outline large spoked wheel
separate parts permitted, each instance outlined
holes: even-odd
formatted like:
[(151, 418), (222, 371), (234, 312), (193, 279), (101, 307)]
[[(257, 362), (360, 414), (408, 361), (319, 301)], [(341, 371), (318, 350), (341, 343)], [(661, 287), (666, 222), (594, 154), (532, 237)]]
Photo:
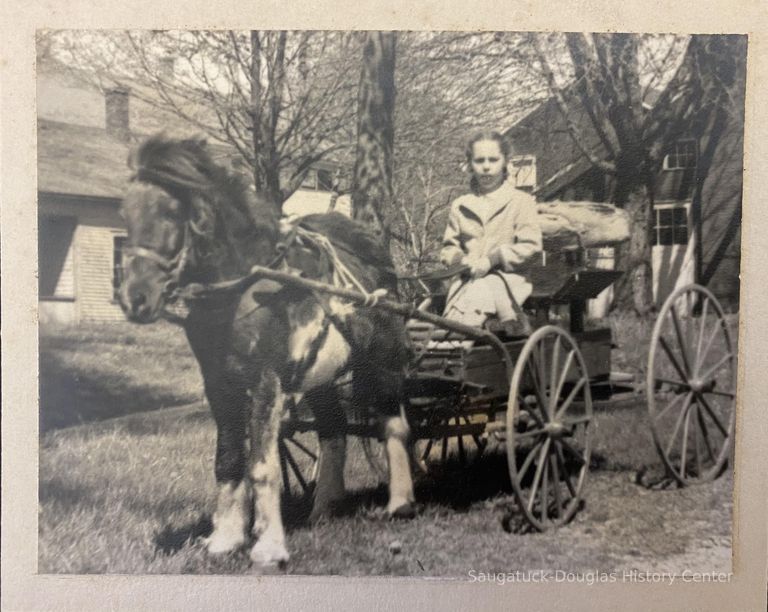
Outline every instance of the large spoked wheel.
[(670, 475), (681, 485), (710, 481), (722, 473), (731, 452), (735, 421), (736, 356), (728, 324), (720, 304), (710, 290), (698, 285), (689, 285), (676, 290), (665, 302), (653, 329), (647, 374), (648, 406), (654, 443)]
[(314, 432), (304, 433), (286, 431), (279, 437), (278, 447), (283, 486), (285, 492), (295, 496), (312, 499), (314, 495), (317, 476), (321, 458)]
[(508, 401), (506, 431), (507, 456), (512, 486), (521, 511), (532, 526), (541, 531), (567, 524), (579, 507), (590, 461), (593, 412), (588, 373), (583, 358), (575, 341), (566, 330), (549, 325), (535, 331), (523, 347), (513, 371)]

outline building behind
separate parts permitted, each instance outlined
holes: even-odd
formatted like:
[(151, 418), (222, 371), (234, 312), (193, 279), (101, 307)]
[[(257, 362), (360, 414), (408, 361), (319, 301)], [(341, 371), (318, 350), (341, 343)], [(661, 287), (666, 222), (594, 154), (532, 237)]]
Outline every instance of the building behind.
[[(123, 319), (123, 314), (114, 294), (121, 277), (122, 254), (126, 231), (118, 208), (130, 173), (127, 163), (130, 149), (144, 136), (162, 129), (189, 133), (193, 129), (174, 115), (163, 112), (132, 96), (127, 89), (115, 88), (104, 93), (77, 81), (54, 60), (38, 64), (37, 98), (38, 112), (38, 210), (39, 316), (41, 325), (74, 325), (89, 321), (105, 322)], [(332, 163), (321, 163), (311, 169), (302, 186), (284, 205), (285, 214), (305, 214), (327, 211), (332, 201), (331, 184), (336, 168)], [(334, 201), (336, 211), (349, 214), (350, 200), (342, 196)], [(228, 164), (235, 156), (225, 147), (215, 147), (215, 155)]]
[[(698, 134), (685, 134), (667, 151), (656, 179), (654, 212), (651, 231), (654, 298), (659, 303), (677, 287), (694, 281), (707, 286), (730, 308), (738, 308), (739, 285), (743, 131), (743, 120), (729, 116), (725, 123), (710, 120)], [(607, 201), (611, 192), (611, 178), (594, 166), (573, 139), (555, 101), (550, 99), (506, 131), (516, 153), (512, 163), (518, 173), (518, 185), (531, 191), (542, 201), (557, 200), (572, 201), (576, 200)], [(598, 156), (602, 154), (601, 143), (585, 114), (574, 119), (583, 135), (582, 147)], [(743, 87), (733, 107), (743, 109)], [(611, 260), (612, 254), (603, 250), (601, 254)]]

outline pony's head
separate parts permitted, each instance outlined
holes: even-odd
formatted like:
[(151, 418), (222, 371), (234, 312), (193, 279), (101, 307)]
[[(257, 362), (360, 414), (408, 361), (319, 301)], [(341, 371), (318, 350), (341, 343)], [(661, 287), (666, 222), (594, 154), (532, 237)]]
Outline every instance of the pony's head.
[(273, 256), (277, 230), (273, 209), (258, 200), (242, 177), (235, 176), (212, 161), (204, 141), (171, 139), (156, 135), (144, 142), (130, 160), (136, 172), (122, 201), (121, 212), (126, 224), (128, 236), (124, 255), (123, 278), (119, 293), (121, 306), (130, 320), (143, 323), (153, 322), (162, 314), (169, 299), (177, 289), (190, 282), (211, 282), (246, 272), (252, 264), (264, 264)]

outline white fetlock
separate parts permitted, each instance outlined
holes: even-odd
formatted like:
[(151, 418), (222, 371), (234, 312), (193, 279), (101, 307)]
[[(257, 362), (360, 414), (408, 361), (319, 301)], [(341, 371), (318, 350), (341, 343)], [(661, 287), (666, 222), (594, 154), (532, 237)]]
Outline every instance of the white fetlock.
[(246, 482), (242, 481), (236, 485), (232, 483), (220, 484), (216, 510), (213, 516), (213, 531), (209, 537), (204, 540), (206, 546), (209, 553), (214, 555), (225, 554), (233, 551), (244, 545), (246, 541), (247, 526), (248, 518), (249, 490)]
[(289, 554), (283, 542), (266, 540), (262, 538), (253, 546), (250, 552), (250, 558), (253, 563), (259, 566), (264, 567), (276, 566), (280, 567), (286, 565), (289, 559)]
[(232, 531), (228, 532), (223, 529), (214, 532), (207, 538), (203, 540), (209, 554), (214, 555), (220, 555), (230, 553), (242, 547), (245, 543), (245, 534), (241, 531), (236, 532)]

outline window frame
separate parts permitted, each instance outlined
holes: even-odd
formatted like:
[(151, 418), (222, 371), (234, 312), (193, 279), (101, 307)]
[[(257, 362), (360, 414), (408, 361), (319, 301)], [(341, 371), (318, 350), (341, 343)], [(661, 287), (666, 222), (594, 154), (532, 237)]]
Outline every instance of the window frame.
[[(662, 164), (663, 171), (682, 171), (694, 169), (697, 167), (699, 153), (696, 139), (686, 138), (677, 140), (673, 145), (673, 150), (665, 154)], [(693, 163), (690, 165), (679, 165), (679, 159), (683, 156), (688, 157), (690, 154), (692, 157)], [(692, 147), (692, 151), (686, 151), (682, 152), (678, 149), (683, 145)], [(671, 165), (670, 160), (673, 155), (678, 161), (678, 165)]]
[[(537, 160), (535, 155), (528, 154), (522, 155), (513, 155), (509, 157), (508, 167), (508, 171), (510, 175), (514, 172), (515, 182), (515, 187), (527, 190), (535, 191), (537, 184)], [(519, 179), (519, 173), (526, 166), (532, 174), (533, 181), (522, 185)], [(529, 162), (523, 164), (515, 165), (520, 162)]]
[[(651, 247), (663, 247), (686, 246), (690, 243), (692, 231), (691, 224), (691, 201), (683, 202), (667, 202), (655, 203), (653, 211), (654, 215), (651, 228), (653, 232)], [(686, 240), (682, 242), (676, 240), (677, 231), (675, 231), (683, 226), (675, 218), (675, 210), (685, 210), (685, 222)], [(661, 243), (661, 230), (669, 228), (672, 232), (672, 243)], [(671, 223), (661, 224), (660, 211), (671, 211), (672, 216)]]

